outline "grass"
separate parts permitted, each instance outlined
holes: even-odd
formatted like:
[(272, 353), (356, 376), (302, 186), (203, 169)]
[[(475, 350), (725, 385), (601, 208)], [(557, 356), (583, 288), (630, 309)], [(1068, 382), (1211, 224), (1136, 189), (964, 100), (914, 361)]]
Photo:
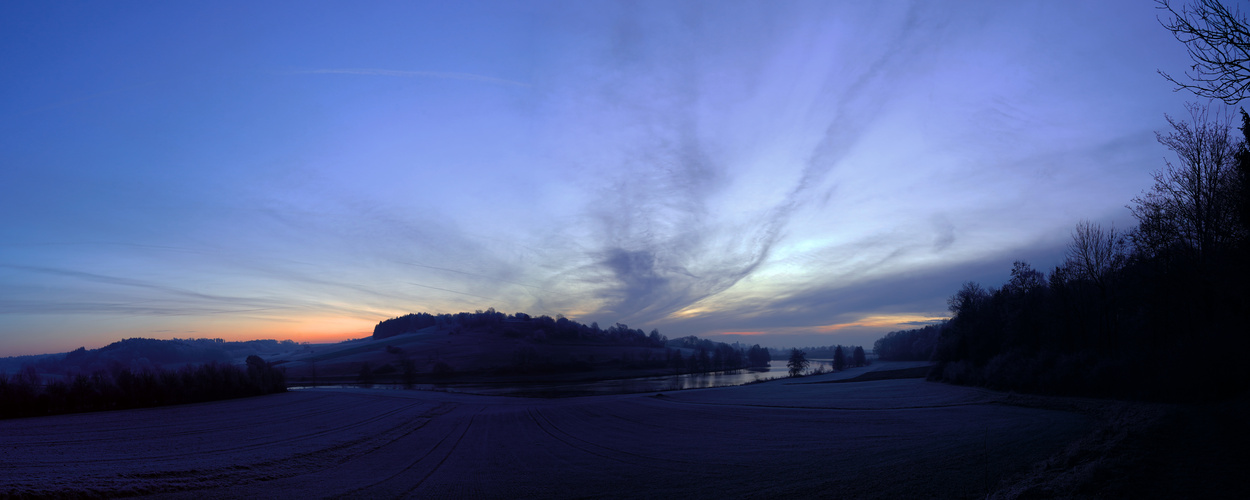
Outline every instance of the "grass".
[(813, 382), (807, 382), (814, 384), (840, 383), (903, 379), (922, 378), (927, 377), (932, 368), (931, 366), (916, 367), (891, 370), (887, 370), (869, 371), (855, 377), (846, 379), (833, 380)]
[(1013, 395), (1003, 403), (1033, 408), (1059, 409), (1087, 414), (1096, 418), (1098, 423), (1087, 435), (1071, 443), (1060, 452), (1034, 466), (1031, 471), (1004, 484), (993, 498), (1250, 498), (1250, 485), (1241, 479), (1250, 462), (1250, 437), (1244, 429), (1246, 415), (1250, 415), (1250, 392), (1228, 401), (1206, 404), (1162, 404), (1077, 398)]
[[(984, 497), (983, 477), (997, 478), (1023, 471), (1088, 431), (1089, 418), (1078, 415), (995, 403), (1002, 394), (902, 378), (868, 385), (770, 384), (665, 393), (663, 397), (630, 395), (553, 399), (504, 398), (423, 391), (351, 390), (308, 390), (245, 400), (93, 415), (71, 415), (0, 422), (6, 446), (0, 448), (0, 496), (108, 496), (159, 494), (185, 498), (303, 496), (490, 498), (680, 497), (684, 498), (763, 497)], [(987, 441), (993, 460), (984, 460)]]

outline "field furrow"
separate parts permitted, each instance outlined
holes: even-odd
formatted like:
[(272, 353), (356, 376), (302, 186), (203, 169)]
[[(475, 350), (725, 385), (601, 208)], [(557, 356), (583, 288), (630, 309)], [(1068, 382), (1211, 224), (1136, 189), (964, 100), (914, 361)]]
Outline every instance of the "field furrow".
[(1078, 437), (1089, 428), (1090, 418), (1074, 413), (1002, 405), (1002, 394), (911, 379), (839, 384), (760, 384), (736, 388), (547, 400), (410, 391), (324, 389), (190, 406), (0, 421), (0, 495), (158, 495), (166, 497), (319, 497), (510, 498), (676, 496), (695, 498), (796, 496), (822, 496), (833, 490), (847, 496), (979, 496)]

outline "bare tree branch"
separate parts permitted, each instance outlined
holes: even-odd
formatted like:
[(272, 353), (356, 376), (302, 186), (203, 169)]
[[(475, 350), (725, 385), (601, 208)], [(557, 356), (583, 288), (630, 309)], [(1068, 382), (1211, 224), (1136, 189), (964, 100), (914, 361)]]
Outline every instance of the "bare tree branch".
[(1107, 277), (1119, 269), (1126, 262), (1124, 237), (1113, 228), (1104, 231), (1099, 224), (1083, 219), (1077, 225), (1073, 233), (1073, 240), (1069, 244), (1067, 254), (1067, 265), (1076, 277), (1088, 280), (1101, 290), (1106, 288)]
[(1239, 9), (1231, 10), (1218, 0), (1199, 0), (1194, 4), (1181, 6), (1179, 11), (1167, 0), (1157, 0), (1159, 9), (1168, 11), (1173, 18), (1169, 21), (1160, 20), (1161, 25), (1171, 31), (1177, 40), (1183, 43), (1194, 63), (1185, 75), (1192, 83), (1181, 82), (1166, 72), (1159, 70), (1160, 75), (1178, 86), (1175, 90), (1187, 89), (1204, 98), (1220, 100), (1230, 105), (1238, 103), (1250, 93), (1250, 35), (1245, 16), (1241, 14)]
[(1206, 105), (1188, 104), (1190, 122), (1164, 115), (1173, 129), (1166, 134), (1157, 133), (1157, 140), (1176, 155), (1177, 163), (1165, 159), (1165, 168), (1153, 174), (1155, 183), (1153, 189), (1133, 199), (1134, 205), (1129, 208), (1140, 224), (1133, 234), (1134, 242), (1139, 250), (1151, 255), (1158, 250), (1178, 245), (1195, 253), (1201, 262), (1212, 249), (1225, 247), (1238, 238), (1235, 197), (1238, 188), (1235, 156), (1241, 145), (1230, 135), (1231, 116), (1216, 113), (1212, 117)]

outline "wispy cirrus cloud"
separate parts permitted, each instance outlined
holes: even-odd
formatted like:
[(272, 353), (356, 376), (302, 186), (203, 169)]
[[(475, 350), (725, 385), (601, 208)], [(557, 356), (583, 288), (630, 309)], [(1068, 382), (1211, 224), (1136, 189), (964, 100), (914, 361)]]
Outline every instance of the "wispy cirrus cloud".
[[(0, 118), (6, 118), (0, 177), (0, 352), (58, 339), (60, 348), (81, 346), (83, 336), (197, 330), (227, 337), (266, 335), (302, 339), (359, 336), (385, 317), (420, 311), (505, 310), (656, 328), (668, 335), (741, 335), (767, 345), (869, 344), (888, 329), (917, 326), (944, 314), (946, 297), (966, 280), (1000, 284), (1016, 258), (1046, 269), (1060, 258), (1070, 225), (1081, 218), (1132, 223), (1123, 204), (1145, 187), (1161, 153), (1151, 130), (1185, 100), (1157, 81), (1157, 67), (1181, 67), (1189, 57), (1147, 9), (1130, 2), (1090, 2), (1061, 9), (1011, 1), (939, 6), (904, 0), (865, 2), (528, 3), (523, 6), (396, 3), (373, 9), (307, 9), (310, 22), (289, 23), (289, 9), (273, 6), (207, 24), (196, 6), (129, 9), (173, 30), (130, 30), (116, 23), (91, 23), (55, 9), (6, 27), (32, 49), (0, 55), (13, 77), (0, 82)], [(259, 50), (231, 51), (202, 41), (222, 36)], [(61, 40), (92, 39), (91, 52)]]
[[(654, 322), (672, 319), (694, 305), (724, 293), (771, 264), (778, 245), (783, 245), (793, 217), (826, 201), (831, 177), (874, 124), (892, 93), (886, 90), (900, 85), (902, 71), (930, 50), (925, 43), (944, 27), (922, 23), (913, 7), (891, 26), (892, 40), (879, 51), (872, 51), (856, 65), (816, 64), (828, 88), (795, 98), (810, 102), (812, 121), (823, 129), (811, 142), (797, 146), (807, 150), (799, 165), (780, 165), (776, 177), (791, 178), (778, 198), (741, 200), (743, 206), (752, 206), (733, 218), (723, 214), (727, 198), (734, 196), (734, 165), (720, 155), (722, 137), (704, 132), (717, 126), (707, 122), (708, 98), (720, 90), (719, 82), (700, 79), (699, 62), (712, 57), (687, 32), (654, 30), (638, 37), (628, 16), (603, 54), (593, 59), (625, 71), (604, 71), (598, 87), (586, 90), (584, 94), (601, 96), (603, 109), (620, 108), (610, 129), (637, 131), (622, 143), (615, 177), (586, 210), (604, 246), (590, 252), (595, 264), (581, 270), (584, 279), (595, 284), (601, 304), (594, 314), (633, 321)], [(740, 142), (766, 144), (770, 139), (756, 136), (753, 127), (716, 129), (730, 134), (741, 133)], [(748, 67), (768, 67), (781, 64), (766, 53)], [(833, 57), (813, 48), (803, 53), (812, 59)], [(746, 95), (764, 90), (747, 85)], [(944, 236), (941, 243), (948, 246), (955, 236)], [(719, 118), (731, 121), (737, 117), (730, 114)], [(772, 40), (761, 35), (760, 45)]]
[[(65, 268), (36, 266), (0, 265), (0, 269), (6, 269), (50, 277), (59, 277), (82, 283), (102, 285), (107, 288), (97, 290), (71, 285), (62, 288), (50, 286), (46, 282), (37, 289), (15, 285), (14, 289), (19, 291), (14, 296), (0, 298), (0, 314), (102, 314), (158, 316), (202, 316), (223, 315), (244, 316), (262, 319), (281, 318), (285, 316), (312, 313), (330, 313), (359, 318), (374, 318), (378, 313), (367, 308), (321, 301), (310, 298), (300, 299), (266, 297), (258, 295), (231, 295), (199, 291), (158, 281), (116, 276)], [(57, 296), (48, 297), (43, 289), (58, 290)]]
[(521, 87), (530, 87), (530, 84), (518, 81), (469, 73), (455, 72), (420, 71), (397, 70), (376, 68), (325, 68), (321, 69), (301, 70), (282, 72), (286, 74), (300, 74), (305, 75), (328, 74), (372, 76), (429, 78), (471, 81), (501, 85)]

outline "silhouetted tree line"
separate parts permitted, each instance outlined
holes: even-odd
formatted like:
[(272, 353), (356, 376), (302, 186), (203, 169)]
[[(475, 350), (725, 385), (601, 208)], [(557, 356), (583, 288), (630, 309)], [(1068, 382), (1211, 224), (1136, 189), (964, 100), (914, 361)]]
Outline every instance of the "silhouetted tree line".
[(416, 313), (385, 320), (376, 325), (373, 334), (373, 339), (382, 339), (435, 327), (457, 333), (466, 329), (486, 329), (494, 333), (514, 338), (524, 338), (536, 343), (555, 342), (581, 342), (628, 346), (651, 347), (664, 347), (668, 339), (653, 328), (649, 334), (640, 329), (631, 329), (625, 324), (619, 323), (602, 330), (596, 322), (584, 325), (561, 316), (555, 319), (545, 315), (534, 317), (521, 312), (510, 315), (490, 309), (482, 311), (432, 315), (427, 313)]
[(752, 367), (768, 367), (771, 361), (771, 355), (768, 349), (760, 347), (757, 343), (746, 351), (748, 365)]
[[(636, 367), (643, 368), (668, 368), (677, 373), (696, 373), (731, 370), (752, 367), (768, 366), (771, 359), (767, 349), (761, 347), (757, 344), (747, 349), (721, 342), (717, 342), (692, 336), (669, 340), (664, 358), (647, 359)], [(683, 354), (688, 351), (689, 355)]]
[[(127, 338), (96, 349), (81, 347), (63, 355), (30, 356), (30, 361), (21, 360), (21, 366), (32, 364), (40, 374), (71, 375), (75, 373), (93, 373), (97, 371), (110, 371), (118, 363), (134, 372), (145, 370), (157, 370), (169, 365), (199, 364), (211, 362), (226, 363), (246, 353), (262, 352), (296, 347), (297, 343), (290, 340), (271, 340), (225, 341), (219, 338), (173, 339)], [(7, 358), (9, 368), (17, 368), (12, 361), (20, 358)]]
[[(648, 333), (619, 322), (604, 329), (596, 322), (586, 325), (562, 317), (534, 316), (519, 312), (510, 315), (491, 309), (471, 313), (443, 314), (416, 313), (381, 321), (374, 329), (373, 338), (382, 339), (435, 327), (455, 335), (468, 329), (483, 330), (508, 337), (527, 340), (532, 344), (595, 344), (640, 348), (622, 350), (619, 357), (612, 360), (625, 369), (671, 369), (675, 373), (694, 373), (737, 369), (752, 366), (767, 366), (771, 359), (768, 350), (757, 345), (749, 349), (691, 336), (671, 340), (654, 329)], [(589, 371), (594, 369), (594, 359), (553, 359), (528, 344), (513, 351), (513, 362), (510, 366), (493, 368), (496, 374), (548, 374)], [(375, 368), (369, 367), (367, 376), (363, 367), (358, 382), (379, 374)], [(656, 348), (665, 348), (661, 354)]]
[(891, 332), (874, 342), (874, 352), (880, 360), (901, 361), (927, 361), (931, 360), (942, 329), (946, 327), (946, 321), (938, 324), (925, 326), (921, 328)]
[(868, 363), (864, 349), (860, 346), (827, 345), (829, 346), (813, 346), (789, 349), (773, 349), (772, 355), (790, 359), (797, 350), (803, 353), (805, 359), (831, 359), (833, 369), (839, 371), (849, 367), (866, 366)]
[[(694, 347), (671, 348), (667, 350), (668, 367), (674, 370), (674, 373), (697, 373), (745, 368), (749, 365), (749, 361), (742, 351), (728, 344), (714, 342), (691, 336), (682, 338), (681, 346), (694, 345)], [(689, 357), (683, 355), (684, 349), (690, 349)]]
[[(1154, 175), (1155, 185), (1129, 206), (1139, 225), (1124, 234), (1087, 222), (1078, 223), (1064, 263), (1045, 275), (1024, 262), (1014, 263), (1009, 281), (998, 289), (967, 282), (948, 302), (953, 317), (939, 332), (932, 379), (1022, 391), (1173, 400), (1224, 396), (1250, 387), (1250, 365), (1243, 359), (1250, 350), (1250, 337), (1246, 333), (1250, 255), (1246, 229), (1250, 218), (1247, 175), (1250, 170), (1250, 116), (1242, 110), (1242, 139), (1234, 138), (1227, 120), (1209, 116), (1205, 106), (1189, 106), (1192, 123), (1167, 118), (1173, 130), (1157, 137), (1178, 159)], [(881, 339), (890, 347), (894, 339)]]
[(0, 372), (0, 418), (36, 416), (65, 413), (136, 408), (237, 398), (286, 391), (285, 378), (281, 371), (254, 354), (247, 358), (245, 368), (214, 362), (172, 370), (146, 369), (135, 371), (118, 362), (108, 369), (45, 381), (34, 366), (27, 366), (12, 376)]
[(785, 352), (787, 360), (787, 366), (790, 377), (802, 376), (812, 363), (810, 356), (830, 359), (830, 367), (822, 364), (810, 373), (817, 374), (827, 373), (830, 368), (835, 371), (841, 371), (847, 368), (865, 366), (869, 364), (864, 350), (860, 345), (854, 347), (838, 345), (831, 345), (822, 347), (792, 348)]
[[(769, 361), (767, 350), (757, 345), (745, 351), (729, 344), (713, 342), (695, 337), (688, 337), (672, 341), (682, 346), (691, 345), (695, 347), (669, 347), (660, 352), (651, 348), (621, 351), (619, 359), (614, 359), (622, 369), (666, 369), (678, 374), (730, 370), (755, 366), (767, 366)], [(514, 352), (513, 366), (497, 371), (504, 374), (548, 374), (591, 371), (595, 368), (588, 359), (571, 359), (567, 362), (557, 362), (542, 354), (532, 346), (527, 345), (517, 348)]]
[(670, 340), (666, 343), (669, 347), (687, 349), (701, 349), (709, 351), (715, 349), (717, 343), (708, 339), (703, 339), (692, 335)]

